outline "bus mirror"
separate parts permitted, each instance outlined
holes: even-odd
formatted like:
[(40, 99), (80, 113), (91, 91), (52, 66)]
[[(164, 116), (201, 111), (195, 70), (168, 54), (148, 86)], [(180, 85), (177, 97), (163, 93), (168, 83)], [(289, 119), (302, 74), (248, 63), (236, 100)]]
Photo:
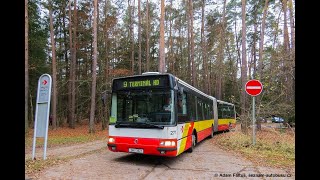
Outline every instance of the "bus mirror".
[(107, 102), (107, 96), (111, 94), (111, 91), (107, 90), (105, 92), (104, 90), (101, 94), (101, 98), (103, 105), (104, 108)]
[(183, 87), (180, 87), (179, 90), (179, 92), (182, 96), (183, 92)]
[(148, 91), (147, 94), (148, 101), (150, 101), (152, 98), (152, 92), (150, 91)]
[(107, 97), (106, 93), (102, 93), (101, 98), (103, 105), (103, 107), (105, 107), (107, 99)]

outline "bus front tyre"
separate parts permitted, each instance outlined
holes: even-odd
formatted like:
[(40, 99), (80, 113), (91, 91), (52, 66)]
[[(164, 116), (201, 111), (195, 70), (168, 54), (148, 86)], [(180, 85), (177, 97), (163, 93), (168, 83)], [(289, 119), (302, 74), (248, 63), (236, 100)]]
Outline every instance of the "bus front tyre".
[(188, 150), (189, 153), (192, 153), (196, 144), (196, 136), (194, 132), (192, 135), (192, 140), (191, 138), (192, 143), (191, 141), (191, 146)]

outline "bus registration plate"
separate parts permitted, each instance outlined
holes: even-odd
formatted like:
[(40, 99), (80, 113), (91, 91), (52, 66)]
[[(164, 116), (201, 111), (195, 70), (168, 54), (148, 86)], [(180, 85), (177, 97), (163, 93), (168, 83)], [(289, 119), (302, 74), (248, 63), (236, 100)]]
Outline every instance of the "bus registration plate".
[(129, 152), (134, 153), (138, 153), (143, 154), (143, 149), (129, 148)]

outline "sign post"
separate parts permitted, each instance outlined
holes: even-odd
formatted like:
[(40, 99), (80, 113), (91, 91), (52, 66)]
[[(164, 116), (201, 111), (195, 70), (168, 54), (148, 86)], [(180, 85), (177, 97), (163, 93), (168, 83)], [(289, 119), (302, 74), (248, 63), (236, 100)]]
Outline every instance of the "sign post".
[(254, 146), (256, 142), (255, 131), (255, 96), (258, 96), (262, 91), (263, 87), (262, 83), (258, 80), (252, 79), (254, 80), (250, 80), (246, 83), (245, 87), (246, 93), (252, 96), (253, 96), (252, 107), (252, 118), (253, 124), (252, 128), (253, 132), (253, 144)]
[(39, 137), (44, 137), (44, 152), (43, 157), (44, 161), (46, 159), (46, 155), (47, 141), (49, 120), (50, 104), (51, 95), (52, 79), (50, 75), (48, 74), (45, 74), (41, 75), (38, 81), (37, 100), (35, 116), (34, 131), (33, 147), (32, 158), (34, 161), (35, 157), (35, 152), (36, 138)]

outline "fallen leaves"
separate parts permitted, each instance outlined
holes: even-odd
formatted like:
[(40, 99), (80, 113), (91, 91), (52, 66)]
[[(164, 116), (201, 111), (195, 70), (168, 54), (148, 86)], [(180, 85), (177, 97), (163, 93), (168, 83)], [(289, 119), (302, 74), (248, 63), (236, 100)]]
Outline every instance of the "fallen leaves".
[[(87, 124), (84, 124), (80, 125), (76, 125), (78, 126), (74, 129), (67, 127), (60, 127), (55, 130), (49, 128), (48, 133), (48, 138), (47, 147), (54, 147), (58, 146), (75, 144), (89, 142), (97, 140), (106, 140), (108, 136), (108, 131), (107, 129), (103, 130), (101, 130), (101, 124), (96, 124), (95, 127), (96, 131), (92, 134), (88, 133), (89, 126)], [(33, 133), (34, 129), (29, 129), (29, 132), (26, 134), (25, 139), (25, 148), (32, 148), (33, 138)], [(37, 138), (36, 141), (36, 147), (43, 147), (44, 143), (44, 138)]]
[(240, 153), (253, 162), (259, 165), (261, 165), (279, 168), (284, 168), (293, 169), (295, 166), (295, 141), (294, 134), (287, 132), (282, 132), (263, 129), (256, 133), (256, 143), (254, 146), (252, 143), (252, 134), (245, 135), (240, 130), (232, 132), (217, 134), (216, 140), (213, 143), (226, 150), (235, 152)]
[(49, 157), (44, 160), (43, 159), (35, 160), (29, 159), (25, 161), (25, 173), (28, 174), (33, 174), (40, 171), (46, 167), (49, 167), (60, 163), (65, 161), (65, 160), (57, 158), (51, 158)]

